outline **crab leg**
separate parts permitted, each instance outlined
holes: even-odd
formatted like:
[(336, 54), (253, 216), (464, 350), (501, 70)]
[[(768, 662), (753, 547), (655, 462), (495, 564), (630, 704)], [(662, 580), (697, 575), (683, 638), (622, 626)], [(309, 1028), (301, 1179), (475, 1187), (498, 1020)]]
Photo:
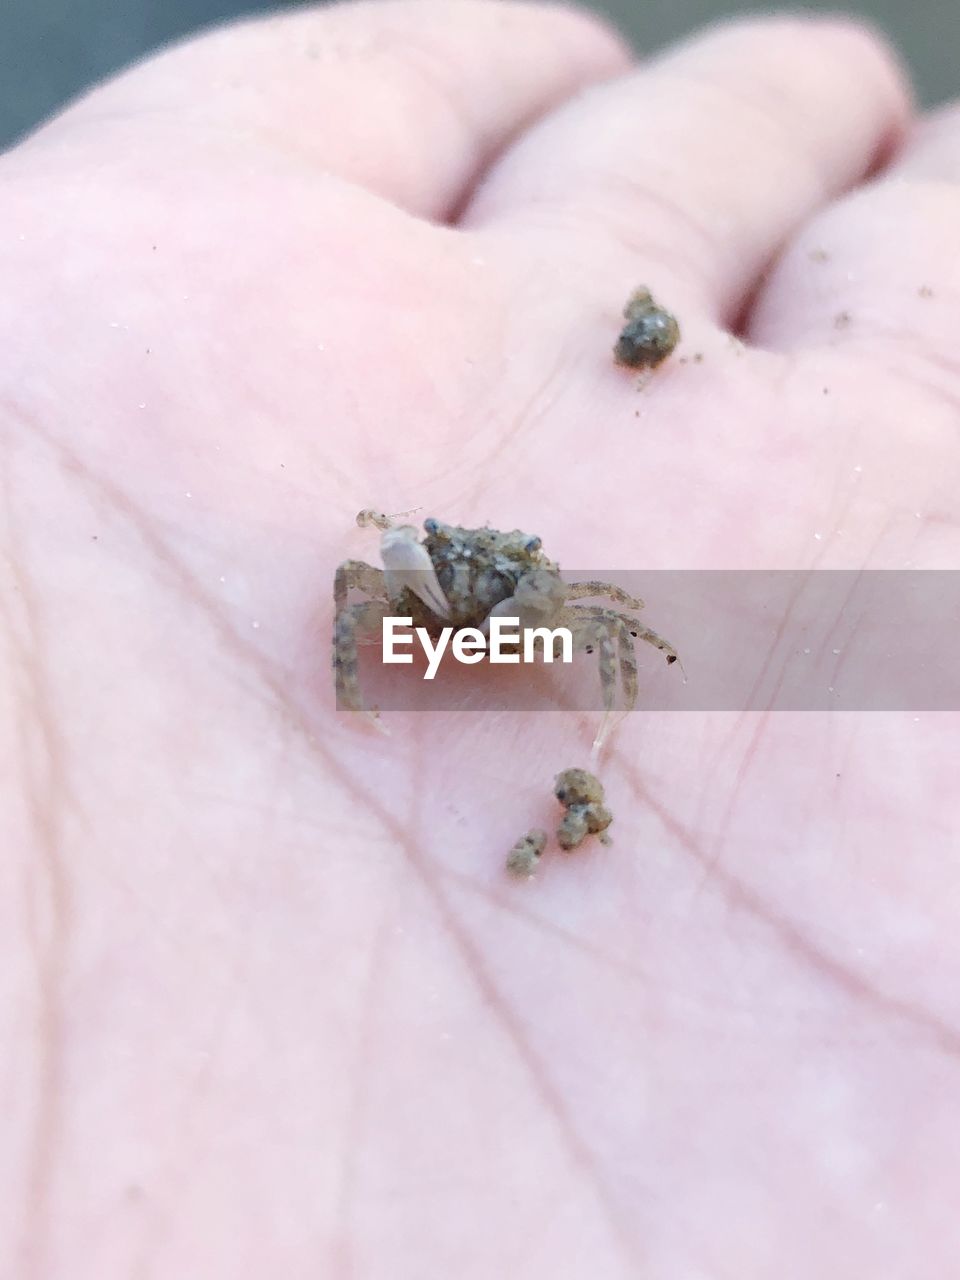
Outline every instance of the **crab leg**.
[(387, 592), (384, 572), (363, 561), (355, 560), (347, 560), (339, 565), (335, 573), (334, 584), (334, 598), (336, 610), (340, 610), (345, 606), (349, 590), (353, 588), (359, 589), (375, 599), (385, 599)]
[(616, 661), (614, 647), (614, 624), (598, 619), (596, 637), (599, 671), (604, 711), (592, 748), (592, 759), (596, 759), (607, 737), (614, 708), (616, 688)]
[(642, 599), (630, 595), (618, 586), (599, 580), (588, 580), (566, 584), (566, 597), (568, 601), (579, 599), (597, 597), (606, 597), (631, 609), (638, 610), (644, 608), (644, 603)]
[(674, 647), (667, 642), (654, 631), (641, 625), (637, 619), (613, 610), (607, 610), (600, 606), (588, 606), (574, 606), (578, 613), (582, 612), (584, 616), (590, 616), (611, 619), (615, 618), (624, 623), (630, 635), (634, 638), (642, 640), (664, 653), (668, 664), (678, 661), (678, 655)]
[(385, 601), (365, 601), (338, 609), (335, 621), (333, 659), (337, 708), (363, 713), (381, 733), (387, 734), (388, 730), (380, 721), (376, 714), (364, 709), (360, 688), (357, 661), (357, 649), (358, 639), (375, 635), (390, 607)]

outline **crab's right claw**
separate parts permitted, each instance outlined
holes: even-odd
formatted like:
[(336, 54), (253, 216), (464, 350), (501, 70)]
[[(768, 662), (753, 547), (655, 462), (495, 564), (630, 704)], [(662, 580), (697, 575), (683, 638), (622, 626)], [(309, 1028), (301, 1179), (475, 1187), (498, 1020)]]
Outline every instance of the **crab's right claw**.
[(437, 578), (432, 562), (426, 549), (416, 538), (416, 531), (410, 526), (401, 526), (384, 531), (381, 541), (381, 553), (389, 595), (393, 600), (404, 587), (408, 588), (439, 617), (445, 619), (450, 618), (450, 607)]

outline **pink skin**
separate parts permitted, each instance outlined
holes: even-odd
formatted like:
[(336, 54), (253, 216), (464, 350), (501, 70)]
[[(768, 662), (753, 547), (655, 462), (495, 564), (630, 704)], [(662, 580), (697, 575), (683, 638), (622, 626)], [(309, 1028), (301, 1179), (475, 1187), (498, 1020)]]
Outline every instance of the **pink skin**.
[[(0, 1251), (17, 1279), (482, 1280), (809, 1280), (944, 1280), (960, 1249), (960, 990), (957, 933), (957, 716), (637, 715), (622, 727), (601, 771), (615, 816), (613, 848), (547, 856), (531, 884), (510, 880), (502, 861), (520, 833), (556, 822), (551, 776), (586, 759), (593, 724), (584, 716), (392, 717), (390, 739), (334, 714), (328, 664), (333, 566), (347, 554), (376, 559), (376, 534), (352, 527), (361, 506), (530, 529), (561, 562), (602, 568), (957, 565), (960, 116), (914, 122), (899, 71), (876, 37), (845, 21), (770, 21), (721, 28), (640, 69), (595, 21), (570, 11), (424, 2), (310, 12), (215, 34), (155, 59), (96, 92), (0, 161), (4, 567), (0, 637), (0, 1037), (6, 1124), (0, 1166)], [(642, 281), (682, 318), (684, 344), (641, 393), (609, 356), (624, 298)], [(723, 328), (738, 319), (747, 347), (738, 351)]]

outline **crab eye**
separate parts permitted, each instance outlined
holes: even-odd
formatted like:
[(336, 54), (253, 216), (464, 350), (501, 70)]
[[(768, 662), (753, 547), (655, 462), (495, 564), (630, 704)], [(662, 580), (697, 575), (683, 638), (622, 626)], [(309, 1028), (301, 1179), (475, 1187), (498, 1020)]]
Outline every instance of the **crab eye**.
[(428, 518), (424, 520), (423, 525), (424, 530), (429, 534), (434, 534), (438, 531), (439, 525), (438, 521), (434, 518)]
[(525, 550), (530, 553), (540, 550), (542, 542), (540, 537), (534, 536), (529, 539), (525, 545)]

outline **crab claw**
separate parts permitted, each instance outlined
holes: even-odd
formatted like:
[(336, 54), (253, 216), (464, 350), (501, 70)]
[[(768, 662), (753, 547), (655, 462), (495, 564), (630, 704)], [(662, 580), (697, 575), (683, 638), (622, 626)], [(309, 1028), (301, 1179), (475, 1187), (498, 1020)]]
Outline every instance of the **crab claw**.
[(417, 539), (415, 529), (411, 526), (400, 526), (384, 531), (381, 541), (381, 552), (390, 599), (395, 598), (404, 587), (408, 588), (424, 602), (438, 617), (446, 619), (450, 618), (450, 607), (437, 578), (432, 562), (426, 549)]
[(517, 618), (521, 629), (548, 624), (562, 606), (566, 589), (561, 579), (556, 575), (544, 570), (534, 570), (521, 577), (516, 586), (514, 595), (503, 600), (494, 606), (480, 628), (484, 636), (489, 634), (490, 618), (495, 617)]

